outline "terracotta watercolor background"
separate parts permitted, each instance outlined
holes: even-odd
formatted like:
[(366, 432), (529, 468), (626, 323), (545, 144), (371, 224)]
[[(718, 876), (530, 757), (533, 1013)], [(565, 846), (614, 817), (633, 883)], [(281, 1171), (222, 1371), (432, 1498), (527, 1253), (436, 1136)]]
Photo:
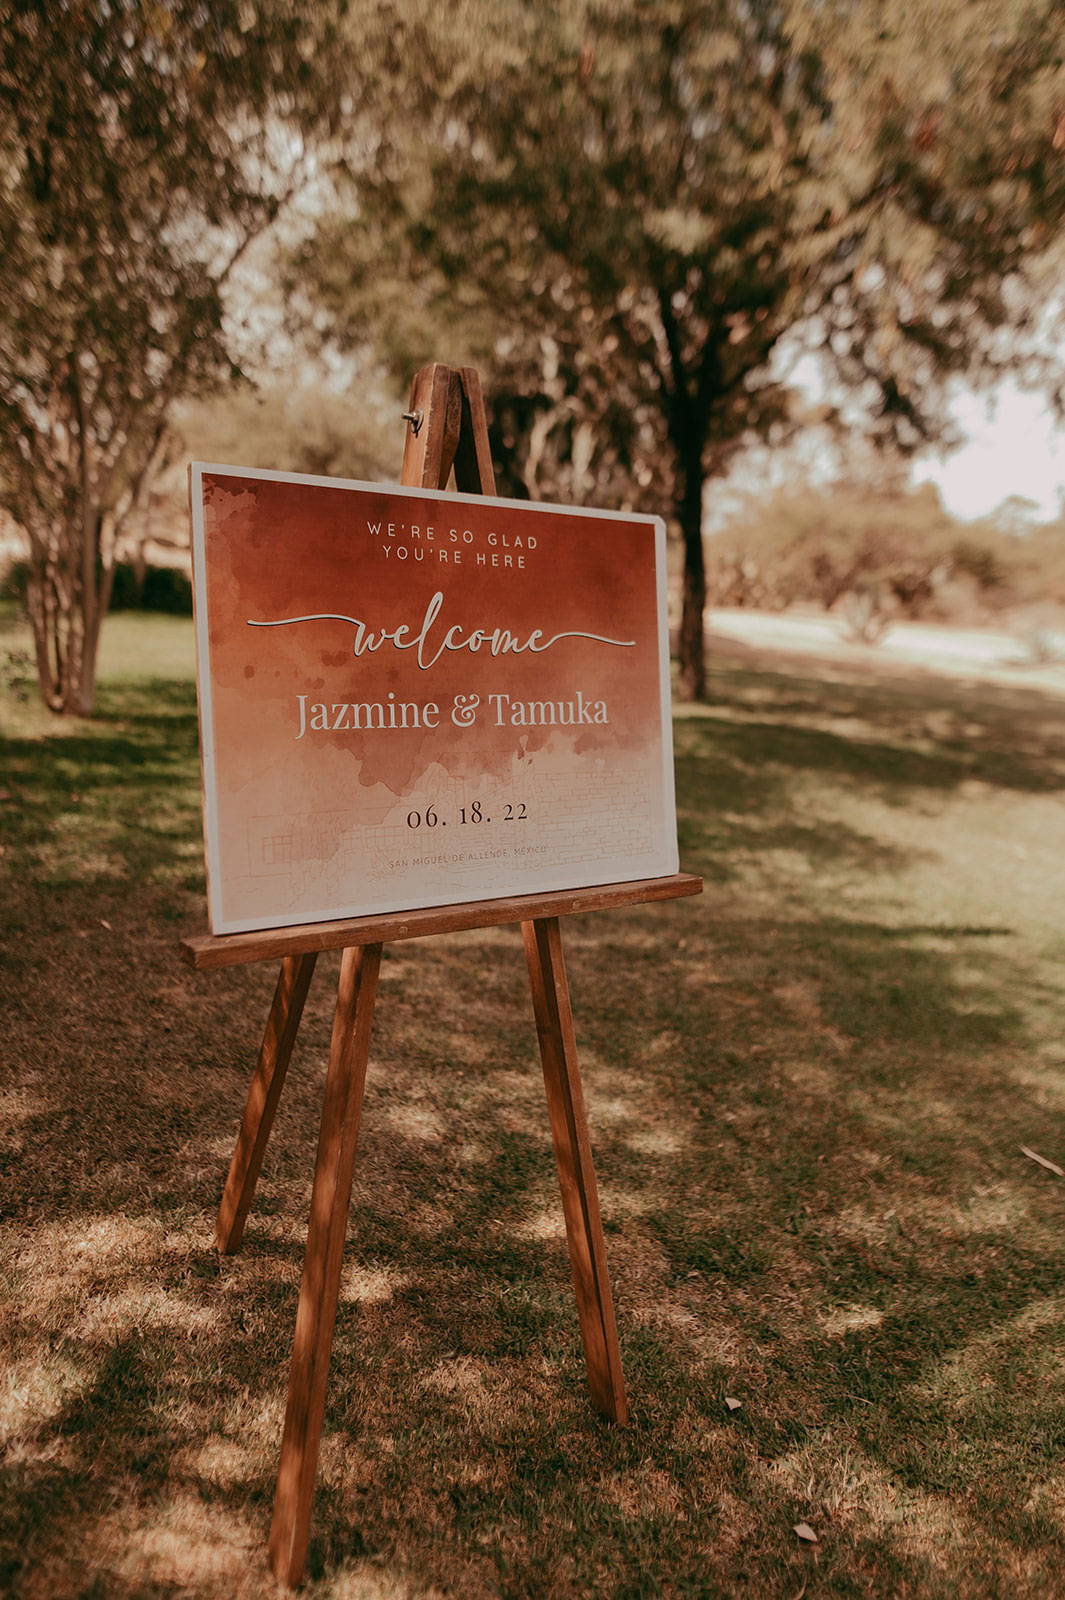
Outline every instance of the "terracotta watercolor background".
[[(385, 487), (337, 487), (217, 473), (202, 469), (202, 547), (197, 549), (201, 675), (210, 679), (211, 725), (203, 728), (214, 932), (654, 875), (676, 869), (675, 831), (665, 769), (654, 524), (514, 505), (418, 497)], [(565, 638), (543, 653), (499, 656), (457, 650), (422, 671), (412, 650), (353, 655), (354, 626), (336, 619), (257, 628), (248, 624), (318, 613), (341, 612), (376, 629), (407, 623), (414, 636), (435, 593), (445, 596), (434, 630), (506, 627), (513, 633), (585, 631), (634, 642), (631, 648)], [(439, 705), (438, 728), (311, 732), (298, 740), (299, 703), (386, 702), (391, 691), (398, 701)], [(611, 718), (605, 727), (499, 727), (487, 696), (495, 691), (522, 701), (571, 701), (580, 690), (586, 703), (605, 700)], [(494, 822), (475, 831), (459, 824), (457, 808), (489, 795)], [(449, 715), (458, 695), (479, 695), (478, 721), (463, 729)], [(405, 817), (433, 802), (448, 828), (409, 830)], [(504, 827), (501, 806), (526, 803), (527, 820)]]

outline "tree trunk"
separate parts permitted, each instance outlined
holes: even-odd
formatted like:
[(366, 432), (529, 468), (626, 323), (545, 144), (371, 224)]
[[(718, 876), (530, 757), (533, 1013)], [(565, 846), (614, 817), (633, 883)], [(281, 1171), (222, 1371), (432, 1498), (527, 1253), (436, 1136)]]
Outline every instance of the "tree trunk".
[(91, 715), (95, 701), (98, 651), (102, 623), (109, 609), (114, 577), (114, 523), (110, 516), (93, 510), (93, 542), (95, 554), (92, 577), (91, 598), (87, 595), (84, 610), (84, 641), (77, 692), (80, 715)]
[(681, 462), (682, 494), (677, 508), (682, 534), (684, 555), (681, 620), (678, 647), (679, 672), (678, 683), (679, 698), (686, 702), (701, 702), (707, 699), (704, 623), (706, 596), (706, 581), (702, 529), (702, 506), (703, 480), (701, 456), (694, 453)]
[[(98, 650), (102, 626), (110, 608), (119, 538), (127, 517), (144, 506), (152, 482), (167, 458), (168, 440), (164, 422), (156, 418), (150, 444), (143, 445), (139, 467), (104, 499), (92, 479), (84, 453), (78, 480), (64, 485), (69, 490), (60, 503), (69, 509), (66, 516), (52, 509), (53, 497), (35, 496), (42, 508), (26, 528), (30, 546), (27, 603), (33, 634), (42, 701), (56, 714), (91, 716), (95, 704)], [(42, 478), (62, 481), (67, 464), (62, 457), (40, 462)]]
[[(109, 600), (111, 570), (99, 574), (95, 560), (91, 565), (85, 560), (84, 525), (80, 519), (74, 539), (72, 529), (34, 542), (27, 587), (27, 608), (32, 630), (41, 696), (46, 707), (58, 715), (91, 715), (95, 696), (96, 660), (101, 622)], [(74, 562), (58, 554), (73, 548), (77, 553)]]
[[(72, 652), (70, 682), (68, 686), (69, 705), (63, 707), (77, 714), (90, 715), (92, 708), (95, 666), (94, 654), (98, 633), (97, 565), (99, 550), (99, 516), (87, 490), (87, 472), (83, 471), (81, 506), (81, 578), (78, 608), (80, 612), (76, 652)], [(85, 457), (85, 438), (82, 430), (83, 461)]]

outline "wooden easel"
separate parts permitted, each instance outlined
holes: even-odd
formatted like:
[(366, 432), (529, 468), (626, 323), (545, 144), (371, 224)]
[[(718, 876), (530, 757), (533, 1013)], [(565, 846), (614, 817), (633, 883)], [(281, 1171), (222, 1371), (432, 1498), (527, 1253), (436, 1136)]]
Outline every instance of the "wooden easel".
[[(682, 873), (656, 879), (238, 934), (189, 937), (182, 941), (186, 961), (202, 970), (281, 957), (281, 969), (218, 1215), (216, 1241), (221, 1253), (235, 1253), (240, 1245), (319, 951), (341, 948), (342, 957), (296, 1324), (269, 1550), (272, 1569), (281, 1585), (297, 1586), (304, 1570), (372, 1021), (383, 943), (452, 931), (521, 922), (591, 1398), (617, 1424), (627, 1421), (627, 1404), (578, 1061), (559, 919), (564, 915), (700, 893), (702, 879)], [(412, 385), (402, 484), (443, 490), (453, 467), (459, 491), (495, 494), (481, 386), (476, 371), (433, 364), (417, 374)]]

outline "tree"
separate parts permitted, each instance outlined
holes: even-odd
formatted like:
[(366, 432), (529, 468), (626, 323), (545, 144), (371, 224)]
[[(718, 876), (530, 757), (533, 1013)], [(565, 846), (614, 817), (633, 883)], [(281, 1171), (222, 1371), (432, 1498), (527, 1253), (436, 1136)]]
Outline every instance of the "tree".
[(897, 462), (877, 474), (839, 479), (832, 484), (791, 486), (757, 503), (709, 542), (709, 566), (720, 595), (732, 603), (782, 608), (799, 601), (819, 603), (826, 610), (842, 609), (850, 632), (865, 643), (876, 643), (895, 617), (915, 618), (928, 614), (944, 586), (962, 570), (993, 585), (997, 578), (990, 572), (978, 573), (957, 523), (946, 511), (934, 485), (908, 486)]
[(380, 481), (397, 477), (402, 455), (403, 433), (397, 404), (392, 397), (367, 395), (371, 385), (364, 379), (357, 396), (341, 393), (311, 381), (263, 381), (178, 407), (173, 426), (184, 447), (184, 454), (193, 458), (304, 473)]
[(28, 602), (43, 698), (55, 712), (89, 713), (93, 705), (98, 637), (108, 602), (117, 542), (126, 520), (143, 500), (166, 447), (167, 420), (173, 401), (235, 372), (224, 294), (238, 263), (276, 216), (311, 164), (313, 141), (327, 134), (337, 115), (331, 85), (344, 60), (333, 8), (269, 0), (178, 0), (155, 6), (137, 0), (0, 0), (5, 49), (0, 64), (0, 282), (5, 313), (0, 335), (0, 501), (25, 531), (29, 546)]
[[(909, 451), (943, 434), (942, 383), (953, 373), (989, 376), (1020, 357), (1002, 333), (1034, 328), (1040, 303), (1032, 278), (1065, 210), (1065, 98), (1059, 0), (925, 0), (643, 0), (627, 7), (587, 0), (519, 0), (438, 8), (410, 0), (398, 29), (397, 117), (373, 146), (373, 161), (353, 160), (359, 219), (332, 218), (300, 260), (341, 338), (365, 338), (370, 327), (407, 361), (478, 348), (495, 366), (492, 388), (504, 394), (496, 444), (509, 443), (519, 485), (552, 440), (559, 481), (590, 481), (620, 498), (651, 495), (671, 508), (685, 548), (679, 684), (686, 698), (705, 696), (703, 491), (750, 438), (772, 438), (786, 415), (781, 356), (806, 344), (828, 364), (867, 431)], [(588, 423), (596, 439), (576, 463), (581, 427)], [(382, 282), (382, 258), (400, 285)]]
[(318, 383), (266, 380), (229, 386), (220, 393), (178, 403), (173, 411), (159, 471), (142, 503), (125, 518), (116, 553), (132, 567), (132, 599), (144, 592), (153, 551), (169, 563), (186, 564), (190, 545), (186, 462), (193, 459), (304, 473), (381, 481), (397, 475), (403, 439), (395, 397), (368, 398), (365, 380), (357, 397), (338, 393)]

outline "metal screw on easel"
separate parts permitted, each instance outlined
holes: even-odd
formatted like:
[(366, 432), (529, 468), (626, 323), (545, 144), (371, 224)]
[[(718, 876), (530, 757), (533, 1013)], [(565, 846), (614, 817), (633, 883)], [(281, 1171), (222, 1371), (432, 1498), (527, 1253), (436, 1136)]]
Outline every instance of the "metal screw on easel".
[(423, 420), (423, 413), (420, 409), (402, 413), (402, 419), (408, 421), (411, 427), (414, 436), (417, 437)]

